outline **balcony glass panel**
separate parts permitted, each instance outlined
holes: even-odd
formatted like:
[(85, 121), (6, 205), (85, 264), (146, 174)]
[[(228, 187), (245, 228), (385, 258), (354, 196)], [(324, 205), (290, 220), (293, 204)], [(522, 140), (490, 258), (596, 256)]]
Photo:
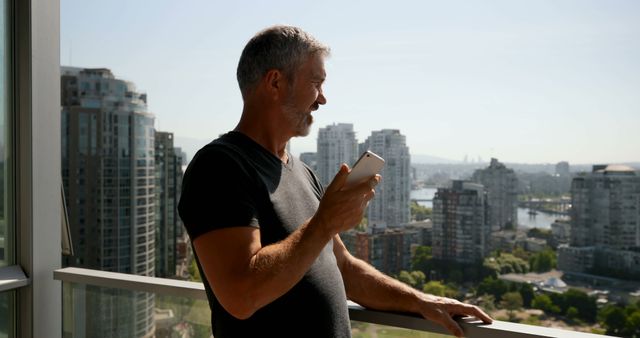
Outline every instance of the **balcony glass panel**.
[[(159, 337), (210, 337), (210, 312), (206, 301), (204, 288), (198, 283), (93, 270), (76, 268), (65, 268), (54, 271), (54, 278), (63, 282), (63, 337)], [(348, 302), (354, 337), (398, 337), (437, 338), (452, 337), (443, 327), (418, 316), (365, 309), (356, 303)], [(507, 338), (604, 338), (609, 336), (507, 322), (497, 320), (492, 324), (486, 325), (473, 318), (463, 318), (458, 321), (468, 337), (473, 338), (484, 337)], [(309, 336), (302, 332), (300, 337)]]
[(15, 322), (14, 301), (14, 291), (9, 291), (5, 292), (0, 292), (0, 338), (4, 338), (15, 337), (14, 332), (13, 323)]
[(209, 338), (211, 334), (210, 321), (210, 311), (206, 300), (201, 300), (120, 289), (108, 288), (75, 283), (63, 282), (63, 337), (67, 338), (80, 337), (151, 337), (155, 335), (156, 338), (175, 337)]
[(455, 337), (449, 335), (445, 335), (437, 333), (425, 332), (401, 328), (376, 324), (366, 323), (367, 322), (352, 321), (352, 338), (371, 338), (375, 337), (382, 338), (443, 338)]
[[(211, 338), (210, 319), (211, 315), (207, 302), (204, 300), (120, 289), (107, 288), (75, 283), (63, 282), (63, 338), (84, 337), (149, 337), (155, 334), (157, 338), (172, 337)], [(354, 338), (368, 338), (372, 337), (387, 338), (393, 337), (422, 338), (445, 338), (453, 336), (356, 321), (352, 321), (352, 333)], [(301, 338), (306, 335), (301, 333)]]

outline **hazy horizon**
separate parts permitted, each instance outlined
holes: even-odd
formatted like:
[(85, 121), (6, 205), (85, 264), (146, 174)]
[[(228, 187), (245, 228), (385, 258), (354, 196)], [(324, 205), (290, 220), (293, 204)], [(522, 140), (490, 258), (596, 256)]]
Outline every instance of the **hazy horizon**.
[[(462, 159), (445, 158), (428, 154), (414, 153), (410, 151), (411, 160), (411, 164), (422, 164), (431, 165), (444, 164), (461, 165), (466, 164), (470, 165), (477, 164), (488, 164), (492, 157), (484, 158), (480, 158), (483, 160), (478, 162), (478, 158), (469, 158), (467, 163)], [(190, 160), (200, 148), (213, 140), (215, 138), (207, 139), (200, 139), (178, 136), (174, 137), (175, 146), (180, 148), (187, 153), (187, 158)], [(569, 162), (569, 166), (589, 166), (597, 164), (617, 164), (632, 165), (635, 170), (640, 170), (640, 161), (628, 161), (624, 162), (607, 162), (609, 163), (599, 162), (573, 163)], [(497, 158), (501, 163), (522, 165), (541, 166), (545, 165), (554, 166), (559, 162), (521, 162), (505, 161), (501, 158)], [(292, 150), (291, 153), (298, 158), (301, 152), (296, 152)], [(314, 153), (316, 149), (309, 151)], [(431, 158), (425, 161), (425, 157)], [(438, 159), (443, 160), (438, 162)]]

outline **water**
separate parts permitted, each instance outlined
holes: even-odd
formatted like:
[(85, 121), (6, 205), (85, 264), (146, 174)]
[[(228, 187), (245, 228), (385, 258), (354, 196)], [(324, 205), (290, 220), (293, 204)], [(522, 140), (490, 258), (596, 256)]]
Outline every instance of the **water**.
[[(539, 228), (550, 229), (551, 224), (557, 219), (564, 216), (550, 214), (539, 212), (535, 215), (531, 215), (528, 213), (529, 209), (523, 208), (518, 208), (517, 212), (518, 224), (521, 227), (532, 228), (536, 227)], [(411, 199), (432, 200), (438, 188), (423, 188), (418, 190), (412, 190), (410, 196)], [(425, 207), (432, 208), (432, 201), (420, 201), (418, 204)]]
[(554, 214), (539, 212), (535, 215), (529, 215), (529, 209), (525, 208), (518, 208), (517, 215), (518, 221), (518, 225), (521, 227), (533, 228), (535, 227), (539, 228), (550, 229), (552, 223), (554, 223), (556, 219), (562, 218), (566, 218), (566, 216)]
[[(415, 190), (411, 190), (410, 198), (413, 200), (414, 199), (425, 200), (432, 200), (434, 196), (437, 191), (437, 188), (421, 188), (423, 189)], [(432, 202), (430, 201), (419, 201), (418, 204), (425, 207), (430, 208), (432, 208)]]

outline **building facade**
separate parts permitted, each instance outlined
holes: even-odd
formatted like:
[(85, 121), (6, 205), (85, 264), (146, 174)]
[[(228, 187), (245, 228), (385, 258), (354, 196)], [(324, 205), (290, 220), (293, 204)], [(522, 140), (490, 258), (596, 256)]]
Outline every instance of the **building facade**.
[(594, 165), (591, 173), (574, 178), (571, 185), (572, 205), (571, 211), (570, 246), (559, 251), (558, 265), (560, 269), (579, 272), (590, 271), (605, 274), (611, 273), (623, 275), (628, 274), (640, 276), (640, 177), (631, 167), (616, 165)]
[(569, 163), (565, 161), (561, 161), (556, 164), (555, 169), (555, 175), (561, 177), (569, 177), (570, 175), (570, 167)]
[(361, 146), (361, 151), (370, 150), (385, 159), (385, 164), (381, 172), (382, 181), (376, 188), (376, 195), (369, 205), (367, 214), (369, 226), (382, 227), (393, 227), (406, 225), (410, 220), (410, 210), (411, 172), (409, 149), (406, 144), (406, 137), (395, 129), (386, 129), (378, 131), (374, 131)]
[[(71, 234), (76, 255), (64, 258), (66, 265), (78, 267), (148, 276), (155, 276), (155, 212), (154, 117), (147, 110), (146, 94), (139, 93), (132, 83), (115, 78), (109, 69), (63, 68), (61, 82), (62, 98), (62, 173), (67, 202)], [(73, 318), (74, 334), (88, 337), (151, 337), (154, 332), (154, 294), (138, 293), (131, 297), (122, 297), (119, 291), (87, 287), (81, 300), (75, 303), (77, 316)]]
[(316, 158), (317, 174), (322, 184), (326, 186), (330, 183), (338, 171), (342, 162), (352, 166), (358, 157), (358, 145), (353, 128), (353, 124), (347, 124), (342, 123), (338, 124), (333, 124), (319, 129), (317, 141), (317, 149)]
[(299, 157), (301, 161), (308, 165), (313, 171), (317, 173), (318, 168), (317, 163), (317, 153), (315, 152), (302, 152)]
[(472, 263), (481, 260), (489, 254), (490, 250), (491, 228), (487, 222), (488, 207), (486, 193), (482, 185), (464, 181), (454, 180), (449, 188), (439, 188), (433, 200), (433, 258), (448, 260), (464, 263)]
[(413, 246), (419, 245), (420, 239), (420, 232), (416, 229), (408, 229), (403, 227), (392, 229), (388, 228), (375, 231), (359, 231), (353, 230), (342, 233), (341, 236), (347, 248), (355, 257), (359, 258), (372, 265), (377, 269), (387, 274), (396, 274), (403, 270), (411, 270), (411, 252)]
[(518, 181), (514, 171), (508, 168), (496, 159), (492, 157), (489, 167), (474, 172), (472, 180), (483, 185), (486, 189), (487, 193), (487, 202), (489, 206), (488, 222), (491, 226), (493, 231), (497, 231), (507, 229), (515, 229), (517, 226), (517, 210), (518, 204), (517, 197)]
[(155, 215), (156, 219), (155, 262), (155, 276), (160, 277), (174, 277), (176, 273), (176, 267), (178, 263), (177, 250), (177, 242), (181, 235), (183, 226), (177, 212), (177, 204), (180, 196), (182, 176), (182, 153), (179, 149), (174, 147), (173, 133), (155, 131), (155, 148), (156, 208)]

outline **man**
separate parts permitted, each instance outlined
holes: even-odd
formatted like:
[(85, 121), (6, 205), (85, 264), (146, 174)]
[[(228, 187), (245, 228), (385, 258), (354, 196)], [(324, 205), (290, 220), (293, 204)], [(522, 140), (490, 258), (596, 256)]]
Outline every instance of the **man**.
[(324, 60), (330, 50), (298, 27), (277, 26), (261, 31), (249, 41), (240, 58), (237, 75), (244, 103), (241, 119), (235, 129), (206, 146), (197, 153), (185, 173), (179, 211), (191, 239), (212, 312), (212, 329), (215, 337), (350, 337), (350, 325), (346, 303), (347, 298), (369, 308), (416, 313), (445, 326), (455, 335), (462, 336), (462, 331), (451, 317), (455, 315), (473, 315), (486, 322), (492, 322), (479, 308), (450, 299), (423, 294), (379, 272), (347, 251), (338, 234), (359, 224), (368, 202), (375, 194), (374, 188), (381, 178), (379, 174), (358, 185), (344, 187), (350, 169), (344, 163), (326, 190), (307, 166), (287, 153), (286, 144), (292, 137), (308, 135), (313, 119), (312, 113), (327, 102), (321, 89), (325, 78)]

